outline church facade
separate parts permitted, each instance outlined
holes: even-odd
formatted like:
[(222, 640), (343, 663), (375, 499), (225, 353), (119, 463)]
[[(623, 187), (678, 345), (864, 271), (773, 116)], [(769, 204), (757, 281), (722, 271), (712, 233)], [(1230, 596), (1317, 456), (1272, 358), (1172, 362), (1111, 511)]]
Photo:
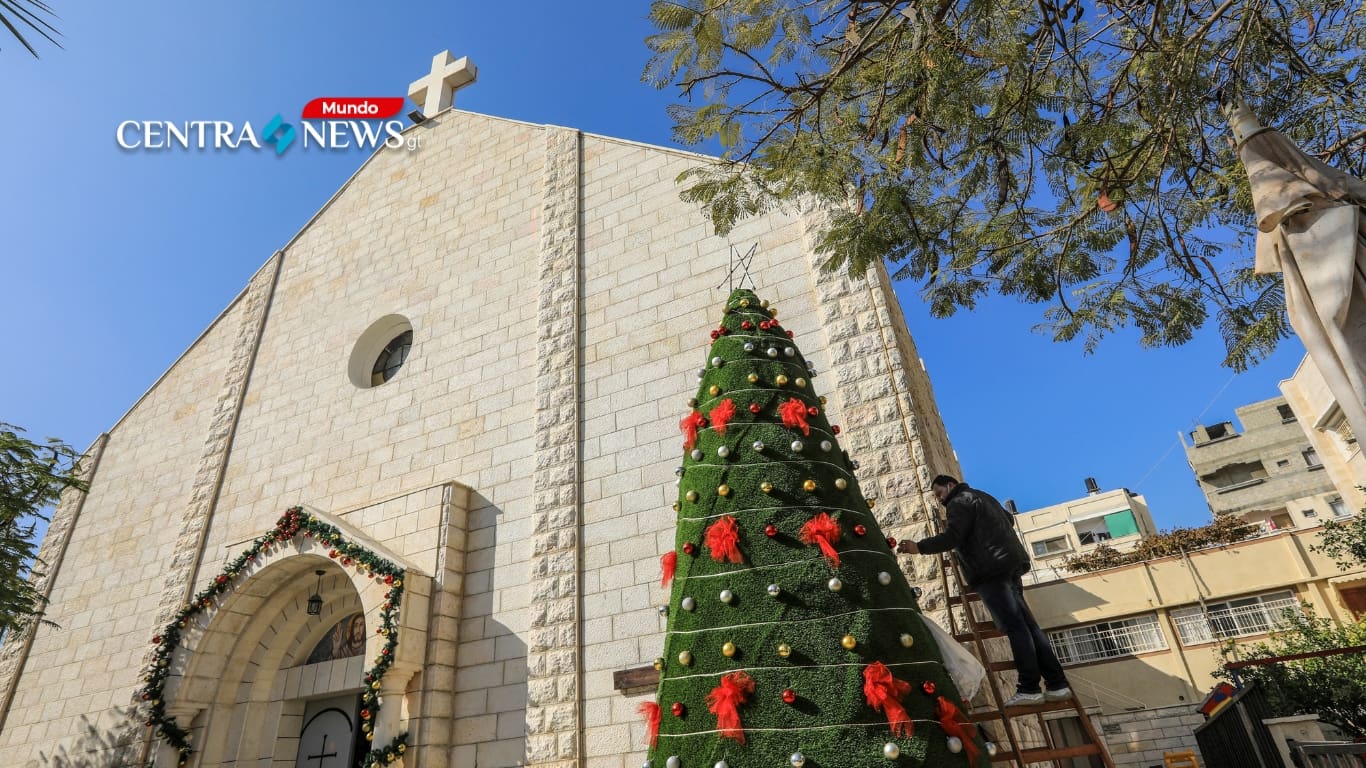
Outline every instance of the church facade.
[[(81, 732), (83, 718), (102, 726), (134, 699), (183, 731), (189, 751), (178, 751), (159, 726), (146, 753), (159, 766), (342, 766), (371, 750), (402, 743), (391, 764), (429, 768), (524, 765), (623, 768), (641, 764), (644, 727), (635, 710), (650, 690), (617, 686), (618, 672), (649, 665), (663, 645), (658, 556), (674, 547), (675, 469), (682, 453), (678, 425), (724, 301), (733, 254), (758, 246), (748, 272), (817, 365), (819, 387), (886, 529), (898, 536), (924, 534), (932, 474), (958, 470), (928, 382), (884, 271), (858, 281), (819, 272), (808, 214), (773, 212), (745, 222), (727, 238), (715, 237), (695, 206), (679, 201), (676, 175), (704, 159), (687, 153), (449, 109), (449, 98), (407, 131), (422, 136), (421, 150), (382, 148), (258, 271), (239, 296), (127, 413), (92, 445), (83, 464), (91, 490), (63, 498), (42, 547), (50, 622), (6, 638), (0, 653), (0, 765), (37, 766)], [(942, 603), (935, 572), (923, 571), (926, 608)], [(143, 701), (148, 670), (162, 669), (155, 696)], [(290, 521), (308, 520), (307, 532), (273, 538)]]

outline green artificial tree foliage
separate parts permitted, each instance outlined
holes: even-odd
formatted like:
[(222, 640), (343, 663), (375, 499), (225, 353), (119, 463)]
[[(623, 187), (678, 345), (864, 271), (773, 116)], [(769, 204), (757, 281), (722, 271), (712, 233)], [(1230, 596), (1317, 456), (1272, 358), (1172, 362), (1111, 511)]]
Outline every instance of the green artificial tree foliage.
[[(642, 706), (643, 713), (661, 718), (648, 764), (654, 768), (767, 768), (796, 765), (812, 768), (987, 765), (989, 748), (968, 722), (962, 703), (893, 551), (854, 475), (855, 464), (842, 450), (813, 382), (814, 373), (770, 308), (749, 290), (736, 290), (728, 298), (720, 328), (715, 330), (691, 413), (684, 419), (685, 453), (680, 475), (675, 551), (664, 554), (665, 573), (676, 563), (668, 609), (668, 623), (657, 700)], [(864, 689), (870, 669), (889, 671), (895, 705), (875, 710)], [(708, 701), (724, 695), (727, 679), (741, 690), (737, 734)], [(897, 705), (905, 710), (910, 728), (895, 736), (888, 716)], [(736, 552), (730, 552), (723, 531), (733, 525)], [(810, 534), (825, 525), (827, 548)]]

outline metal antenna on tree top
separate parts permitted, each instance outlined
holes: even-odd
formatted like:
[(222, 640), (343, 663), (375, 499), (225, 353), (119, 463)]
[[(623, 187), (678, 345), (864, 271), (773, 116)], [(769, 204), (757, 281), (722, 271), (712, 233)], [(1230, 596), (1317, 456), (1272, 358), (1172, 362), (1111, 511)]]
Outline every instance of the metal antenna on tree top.
[[(718, 290), (724, 285), (730, 291), (744, 288), (745, 280), (749, 281), (751, 291), (757, 288), (748, 268), (757, 254), (758, 243), (754, 243), (744, 255), (739, 255), (735, 246), (729, 246), (729, 270), (727, 275), (717, 287)], [(736, 269), (742, 270), (736, 285)]]

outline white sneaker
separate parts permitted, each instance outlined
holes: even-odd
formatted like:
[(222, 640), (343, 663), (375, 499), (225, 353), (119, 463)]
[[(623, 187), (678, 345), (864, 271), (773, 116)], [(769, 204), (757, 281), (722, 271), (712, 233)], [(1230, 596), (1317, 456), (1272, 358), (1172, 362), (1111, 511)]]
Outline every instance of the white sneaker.
[(1045, 703), (1046, 699), (1044, 693), (1022, 693), (1018, 692), (1004, 703), (1003, 708), (1035, 706), (1041, 705)]
[(1070, 700), (1073, 696), (1072, 690), (1065, 685), (1063, 688), (1045, 691), (1044, 696), (1045, 700), (1049, 702), (1058, 702)]

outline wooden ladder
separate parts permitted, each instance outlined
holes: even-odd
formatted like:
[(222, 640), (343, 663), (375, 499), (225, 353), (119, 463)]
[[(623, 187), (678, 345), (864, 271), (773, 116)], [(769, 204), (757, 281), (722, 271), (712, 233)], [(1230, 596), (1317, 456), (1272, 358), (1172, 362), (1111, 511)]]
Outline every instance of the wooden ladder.
[[(975, 710), (967, 713), (980, 728), (985, 723), (1000, 721), (1009, 749), (999, 747), (990, 760), (994, 763), (1014, 762), (1019, 768), (1034, 764), (1048, 763), (1058, 768), (1072, 768), (1071, 760), (1060, 765), (1058, 761), (1076, 757), (1099, 756), (1105, 768), (1115, 768), (1104, 742), (1076, 695), (1075, 690), (1070, 700), (1033, 706), (1000, 708), (1004, 698), (996, 672), (1015, 669), (1013, 659), (1000, 660), (992, 659), (986, 642), (991, 639), (1005, 636), (991, 621), (979, 621), (973, 603), (980, 602), (980, 595), (967, 591), (958, 568), (949, 555), (941, 555), (941, 580), (947, 605), (951, 634), (960, 642), (969, 643), (987, 671), (986, 678), (992, 704), (990, 708)], [(1074, 710), (1081, 727), (1089, 740), (1087, 744), (1076, 746), (1060, 746), (1056, 744), (1044, 718), (1045, 713)], [(1029, 740), (1043, 742), (1037, 746), (1026, 745), (1015, 720), (1037, 716), (1037, 738)], [(954, 606), (960, 606), (967, 625), (960, 631)], [(956, 591), (949, 590), (949, 571), (953, 573)]]

